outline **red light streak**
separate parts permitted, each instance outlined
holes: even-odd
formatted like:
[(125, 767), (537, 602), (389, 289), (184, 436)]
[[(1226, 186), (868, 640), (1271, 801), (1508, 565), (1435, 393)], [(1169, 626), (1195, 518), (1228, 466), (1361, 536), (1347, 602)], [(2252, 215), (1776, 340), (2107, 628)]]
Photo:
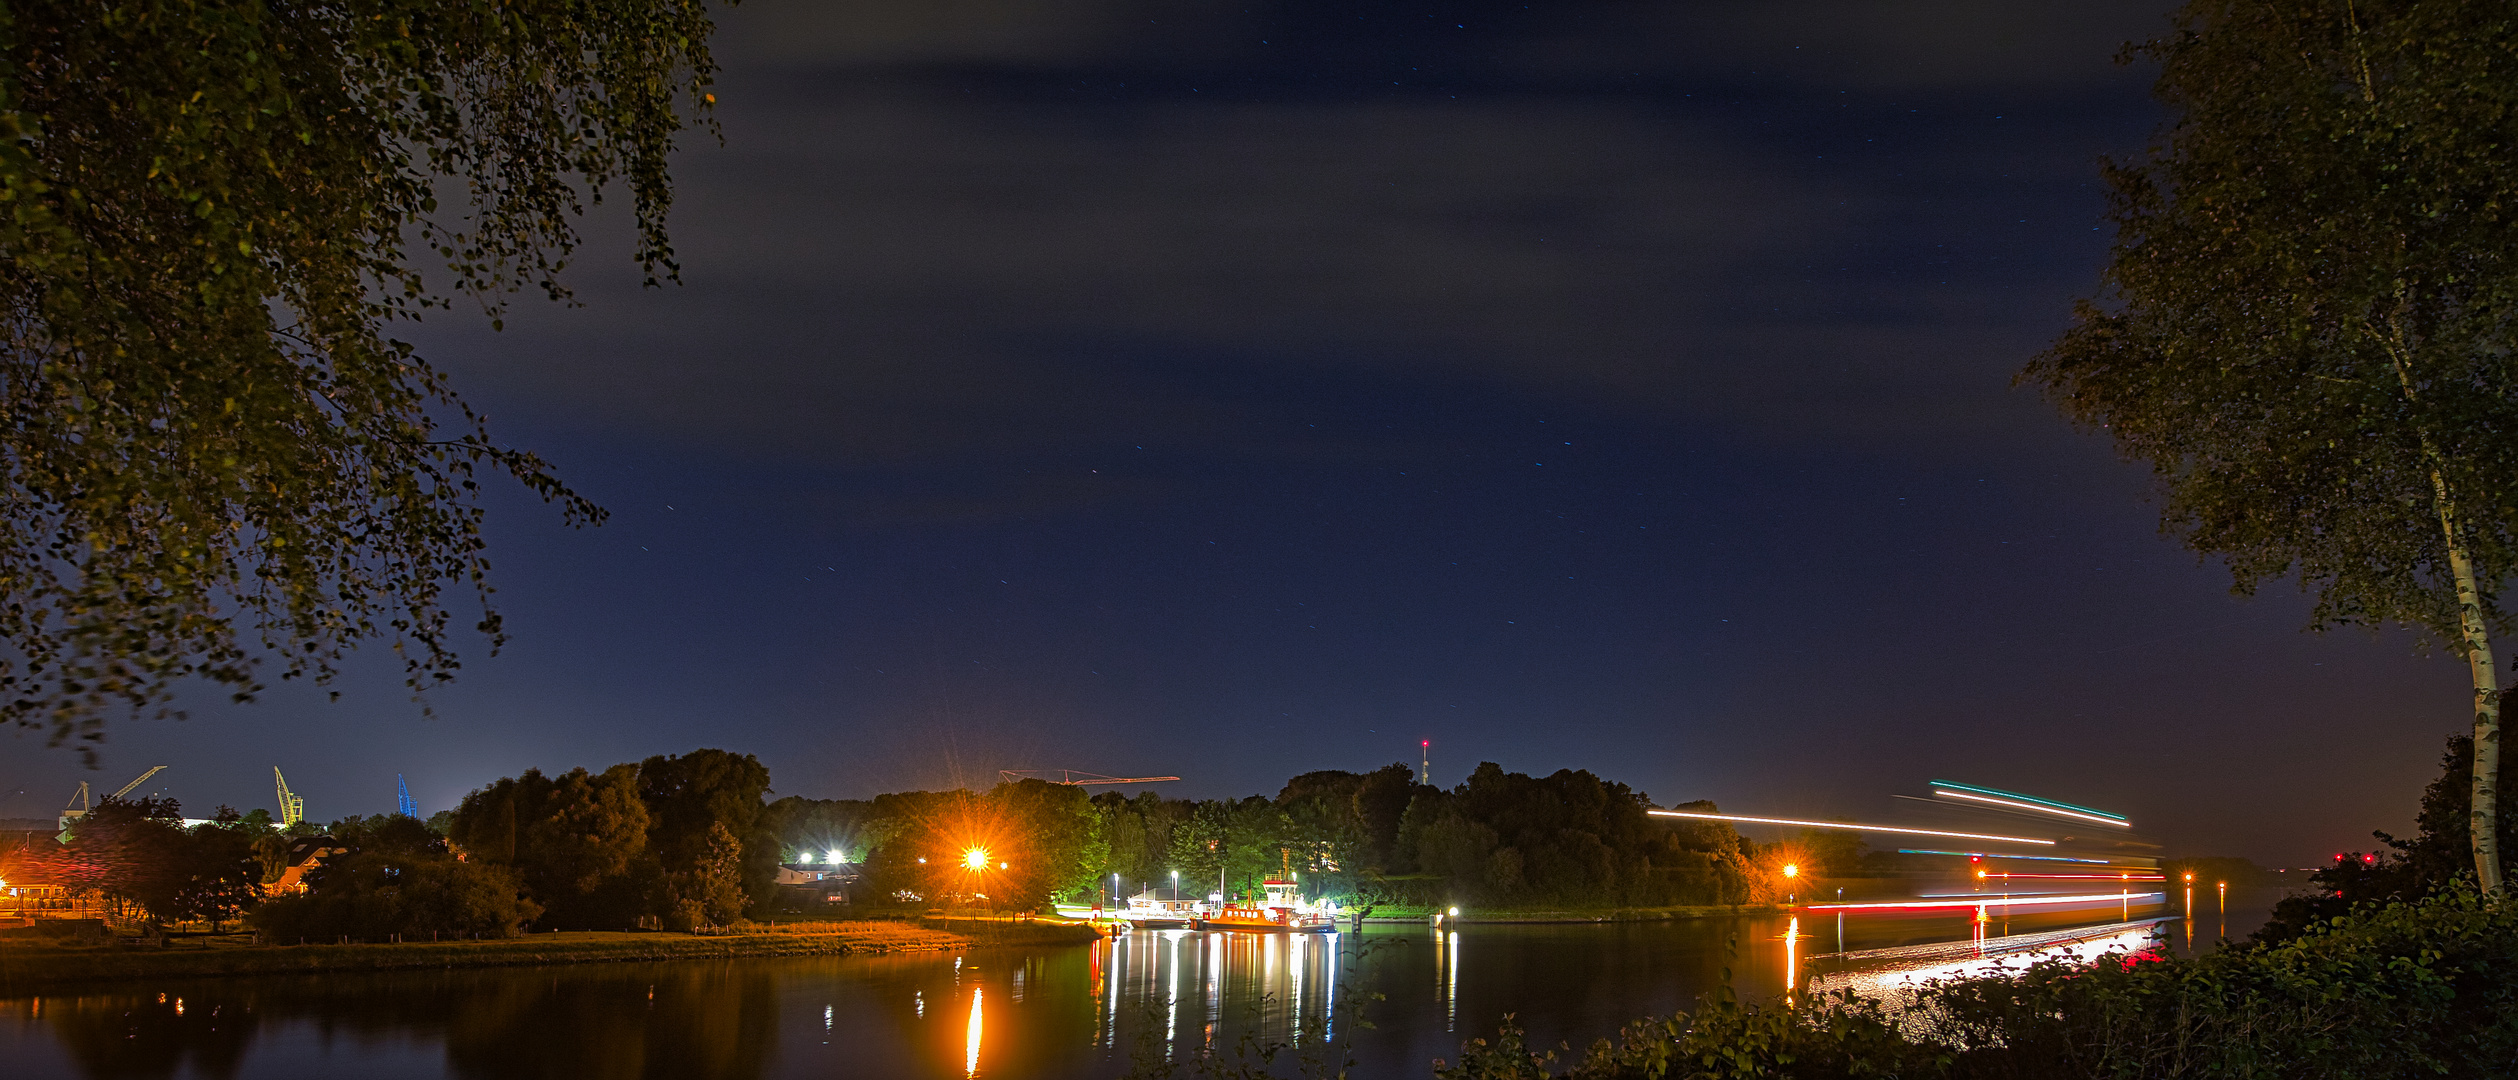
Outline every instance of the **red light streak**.
[(2004, 899), (1995, 895), (1974, 900), (1948, 901), (1886, 902), (1807, 905), (1806, 910), (1828, 910), (1851, 911), (1874, 910), (1959, 909), (1997, 906), (2010, 907), (2038, 906), (2065, 903), (2096, 903), (2111, 899), (2125, 900), (2161, 897), (2162, 893), (2147, 892), (2142, 894), (2084, 894)]
[(1990, 878), (2015, 879), (2068, 880), (2108, 880), (2163, 881), (2167, 879), (2162, 875), (2129, 875), (2083, 874), (2028, 874), (1994, 873), (1985, 876)]

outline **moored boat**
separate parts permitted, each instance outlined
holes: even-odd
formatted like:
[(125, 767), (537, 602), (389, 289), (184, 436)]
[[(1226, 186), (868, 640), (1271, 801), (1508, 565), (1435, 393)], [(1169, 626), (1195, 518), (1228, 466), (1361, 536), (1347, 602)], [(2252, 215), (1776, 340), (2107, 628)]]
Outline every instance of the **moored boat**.
[(1328, 933), (1336, 930), (1336, 917), (1333, 911), (1316, 910), (1300, 898), (1298, 883), (1288, 880), (1269, 880), (1263, 883), (1264, 896), (1224, 904), (1220, 909), (1206, 913), (1193, 924), (1196, 929), (1256, 932)]
[(1138, 929), (1178, 929), (1192, 926), (1199, 913), (1199, 898), (1175, 888), (1151, 888), (1128, 898), (1127, 907), (1118, 915)]

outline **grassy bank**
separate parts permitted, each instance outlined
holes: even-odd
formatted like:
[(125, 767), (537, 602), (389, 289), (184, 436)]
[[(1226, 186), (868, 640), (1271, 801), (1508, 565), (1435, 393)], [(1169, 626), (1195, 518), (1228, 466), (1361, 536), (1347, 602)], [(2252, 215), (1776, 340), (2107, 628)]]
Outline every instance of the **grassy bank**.
[(968, 939), (973, 945), (1045, 945), (1090, 943), (1101, 938), (1101, 932), (1088, 923), (1062, 919), (1026, 918), (998, 915), (929, 915), (920, 919), (923, 925)]
[(703, 936), (658, 932), (562, 932), (498, 940), (330, 945), (253, 945), (243, 938), (176, 940), (161, 948), (115, 944), (52, 944), (33, 941), (0, 943), (0, 992), (17, 993), (60, 986), (121, 980), (404, 970), (953, 950), (1000, 942), (908, 922), (846, 922), (782, 926), (735, 934)]

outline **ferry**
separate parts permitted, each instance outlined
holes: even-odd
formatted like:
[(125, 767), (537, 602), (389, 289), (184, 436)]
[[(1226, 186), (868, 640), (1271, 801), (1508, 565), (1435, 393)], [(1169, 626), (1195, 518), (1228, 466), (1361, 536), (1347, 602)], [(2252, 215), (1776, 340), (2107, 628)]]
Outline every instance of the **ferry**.
[(1333, 910), (1317, 909), (1301, 900), (1298, 882), (1272, 879), (1262, 882), (1264, 897), (1225, 903), (1220, 909), (1204, 914), (1192, 924), (1195, 929), (1257, 932), (1328, 933), (1336, 930), (1336, 915)]
[(1128, 898), (1126, 907), (1118, 916), (1139, 929), (1179, 929), (1191, 926), (1199, 918), (1201, 904), (1196, 896), (1175, 888), (1151, 888)]

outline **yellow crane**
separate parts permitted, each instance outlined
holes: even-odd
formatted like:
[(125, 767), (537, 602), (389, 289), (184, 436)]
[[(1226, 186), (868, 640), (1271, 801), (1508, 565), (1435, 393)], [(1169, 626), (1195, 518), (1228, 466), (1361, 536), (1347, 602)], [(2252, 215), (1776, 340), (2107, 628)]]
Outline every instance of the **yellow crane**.
[[(92, 808), (90, 785), (83, 780), (72, 798), (72, 804), (63, 811), (58, 823), (65, 837), (74, 823), (88, 814)], [(121, 799), (168, 766), (160, 765), (151, 768), (107, 797), (109, 799)]]
[(295, 825), (304, 819), (304, 800), (290, 790), (279, 768), (275, 765), (274, 772), (277, 791), (278, 809), (281, 818), (280, 824), (283, 828)]

